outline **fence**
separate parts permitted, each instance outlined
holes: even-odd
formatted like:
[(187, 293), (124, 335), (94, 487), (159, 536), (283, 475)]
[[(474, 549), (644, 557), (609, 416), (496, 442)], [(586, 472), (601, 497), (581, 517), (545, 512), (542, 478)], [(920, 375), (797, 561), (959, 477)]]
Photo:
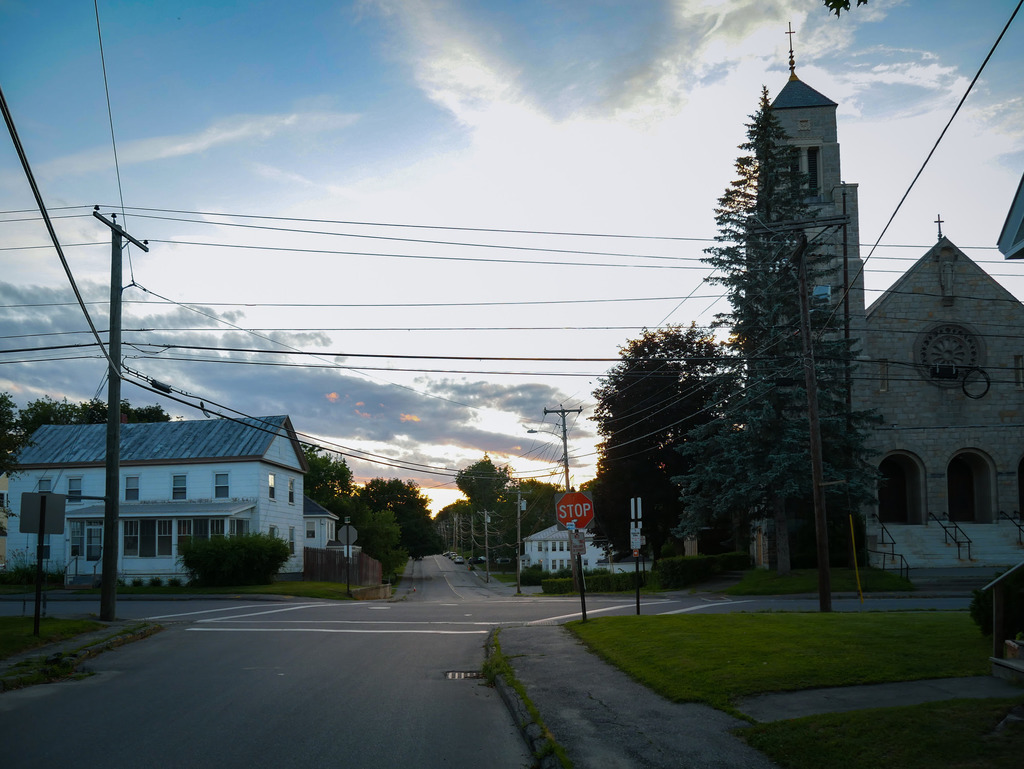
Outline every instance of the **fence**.
[[(304, 563), (303, 578), (307, 581), (321, 581), (344, 582), (362, 586), (380, 585), (382, 581), (382, 567), (380, 562), (360, 552), (347, 559), (343, 550), (306, 547), (304, 551)], [(346, 560), (348, 569), (346, 574)]]

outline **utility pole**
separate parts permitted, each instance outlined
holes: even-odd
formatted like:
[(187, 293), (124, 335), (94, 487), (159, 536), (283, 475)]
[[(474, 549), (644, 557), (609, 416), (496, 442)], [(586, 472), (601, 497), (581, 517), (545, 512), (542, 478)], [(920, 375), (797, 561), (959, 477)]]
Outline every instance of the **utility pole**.
[(516, 515), (517, 532), (516, 553), (516, 595), (521, 595), (521, 556), (522, 542), (521, 527), (522, 515), (525, 509), (525, 502), (522, 497), (521, 483), (517, 482), (516, 487), (517, 494)]
[(126, 239), (148, 253), (148, 246), (128, 234), (116, 222), (116, 213), (108, 220), (95, 209), (92, 214), (111, 229), (111, 272), (109, 324), (108, 408), (106, 442), (106, 478), (102, 557), (102, 571), (100, 621), (114, 621), (116, 617), (117, 568), (119, 549), (119, 469), (121, 378), (122, 239)]
[(568, 457), (567, 434), (566, 415), (570, 413), (580, 414), (583, 408), (571, 409), (560, 408), (556, 409), (544, 408), (544, 414), (559, 414), (561, 421), (561, 427), (563, 446), (563, 459), (565, 482), (565, 491), (569, 493), (570, 489), (569, 459)]
[(802, 345), (808, 405), (813, 500), (818, 568), (819, 607), (822, 612), (832, 611), (827, 520), (824, 491), (822, 447), (818, 406), (816, 375), (810, 326), (810, 314), (805, 253), (808, 244), (806, 235), (802, 230), (792, 258), (797, 263), (798, 271)]

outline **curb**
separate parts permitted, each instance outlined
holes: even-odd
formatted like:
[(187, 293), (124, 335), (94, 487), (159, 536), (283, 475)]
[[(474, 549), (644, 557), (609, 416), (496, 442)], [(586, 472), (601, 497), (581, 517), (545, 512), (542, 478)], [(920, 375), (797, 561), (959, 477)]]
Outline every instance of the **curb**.
[(82, 663), (106, 651), (114, 649), (126, 644), (145, 639), (163, 629), (161, 625), (145, 624), (141, 627), (122, 631), (70, 652), (58, 651), (36, 655), (29, 653), (8, 667), (8, 672), (19, 664), (34, 661), (45, 663), (41, 666), (33, 668), (23, 674), (4, 675), (0, 672), (0, 693), (20, 689), (33, 684), (25, 682), (33, 678), (41, 671), (52, 674), (47, 683), (65, 679), (73, 674)]

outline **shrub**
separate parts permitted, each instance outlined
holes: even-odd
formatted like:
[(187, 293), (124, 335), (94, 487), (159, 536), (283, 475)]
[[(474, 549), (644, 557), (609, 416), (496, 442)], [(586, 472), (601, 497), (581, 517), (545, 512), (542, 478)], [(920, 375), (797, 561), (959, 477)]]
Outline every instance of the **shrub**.
[(144, 579), (136, 577), (132, 579), (131, 585), (134, 587), (142, 587), (144, 584)]
[(152, 587), (158, 587), (162, 586), (163, 582), (162, 578), (158, 576), (154, 576), (150, 578), (148, 585)]
[(181, 587), (182, 583), (181, 579), (177, 577), (172, 577), (168, 579), (168, 586), (173, 587)]
[(526, 586), (540, 586), (545, 576), (545, 573), (539, 564), (535, 564), (521, 570), (520, 575), (520, 584)]
[(655, 564), (654, 571), (660, 587), (664, 589), (679, 589), (707, 579), (724, 571), (745, 570), (751, 565), (748, 553), (738, 552), (709, 556), (694, 556), (667, 558), (662, 559)]
[(265, 533), (256, 533), (233, 537), (216, 537), (206, 540), (189, 540), (179, 544), (179, 561), (189, 576), (190, 583), (200, 586), (220, 586), (269, 584), (290, 556), (288, 542)]
[[(1009, 577), (1003, 582), (1005, 598), (1004, 613), (1004, 630), (1006, 637), (1011, 639), (1024, 630), (1024, 568)], [(970, 615), (984, 636), (991, 636), (993, 631), (993, 589), (987, 591), (975, 590), (969, 609)]]

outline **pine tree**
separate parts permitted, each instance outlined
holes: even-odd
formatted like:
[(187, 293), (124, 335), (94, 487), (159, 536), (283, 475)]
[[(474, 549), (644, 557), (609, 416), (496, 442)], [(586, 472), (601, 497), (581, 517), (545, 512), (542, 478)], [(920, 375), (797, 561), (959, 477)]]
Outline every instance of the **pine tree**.
[[(728, 328), (733, 375), (720, 379), (719, 406), (724, 417), (690, 432), (679, 449), (691, 461), (690, 470), (675, 479), (681, 484), (684, 510), (675, 532), (691, 537), (702, 527), (727, 520), (742, 545), (750, 519), (771, 518), (775, 523), (777, 567), (781, 574), (790, 571), (789, 520), (806, 521), (813, 539), (807, 398), (802, 372), (797, 269), (792, 260), (797, 232), (784, 225), (812, 220), (814, 212), (807, 203), (807, 177), (799, 172), (798, 156), (771, 109), (767, 89), (763, 89), (758, 109), (747, 126), (747, 141), (739, 147), (746, 152), (735, 162), (738, 175), (720, 199), (716, 214), (718, 245), (708, 249), (706, 261), (717, 269), (709, 280), (724, 287), (732, 310), (718, 317), (719, 325)], [(849, 414), (846, 403), (846, 375), (853, 351), (835, 328), (838, 315), (826, 304), (812, 313), (826, 481), (843, 481), (835, 509), (857, 507), (871, 490), (871, 471), (863, 456), (865, 414)], [(835, 261), (811, 246), (807, 254), (809, 284), (828, 283)]]

